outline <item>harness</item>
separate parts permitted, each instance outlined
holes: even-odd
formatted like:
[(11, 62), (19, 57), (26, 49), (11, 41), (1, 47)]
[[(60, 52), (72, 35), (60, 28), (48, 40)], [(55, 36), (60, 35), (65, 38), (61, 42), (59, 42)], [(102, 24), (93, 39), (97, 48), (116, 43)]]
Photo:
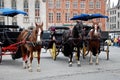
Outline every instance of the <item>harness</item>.
[(33, 31), (29, 30), (26, 37), (25, 38), (26, 43), (30, 46), (35, 47), (43, 44), (42, 43), (41, 41), (39, 42), (30, 42), (29, 39), (30, 35), (31, 37), (32, 32)]
[(29, 40), (29, 36), (33, 33), (31, 32), (33, 31), (29, 30), (27, 36), (25, 38), (26, 41)]

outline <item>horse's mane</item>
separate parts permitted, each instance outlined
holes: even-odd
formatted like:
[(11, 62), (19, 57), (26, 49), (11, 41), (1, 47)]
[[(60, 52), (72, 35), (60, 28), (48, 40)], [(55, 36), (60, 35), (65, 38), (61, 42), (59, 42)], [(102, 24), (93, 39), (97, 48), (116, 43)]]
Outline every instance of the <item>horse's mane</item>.
[(83, 26), (82, 22), (78, 22), (73, 28), (72, 30), (72, 34), (74, 38), (79, 38), (81, 33), (82, 33)]

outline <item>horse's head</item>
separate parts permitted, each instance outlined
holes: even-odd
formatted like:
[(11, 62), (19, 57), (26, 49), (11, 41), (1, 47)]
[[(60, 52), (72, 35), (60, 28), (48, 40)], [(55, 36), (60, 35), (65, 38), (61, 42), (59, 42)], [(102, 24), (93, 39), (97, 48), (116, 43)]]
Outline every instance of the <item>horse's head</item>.
[(41, 40), (41, 36), (43, 31), (43, 23), (40, 24), (36, 23), (34, 24), (36, 25), (32, 32), (31, 38), (32, 37), (33, 37), (32, 40), (34, 39), (34, 41), (40, 41)]
[(73, 29), (72, 32), (74, 38), (82, 38), (82, 30), (83, 26), (82, 22), (80, 22), (76, 24)]
[(98, 22), (93, 22), (93, 28), (90, 32), (90, 37), (99, 38), (100, 36), (99, 28), (100, 30)]

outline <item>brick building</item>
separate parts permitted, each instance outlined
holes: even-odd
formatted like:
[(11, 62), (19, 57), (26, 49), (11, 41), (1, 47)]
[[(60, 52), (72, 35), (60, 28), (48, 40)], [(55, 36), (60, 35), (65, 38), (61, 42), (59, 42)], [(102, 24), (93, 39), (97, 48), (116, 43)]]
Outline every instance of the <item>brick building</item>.
[[(90, 14), (95, 13), (99, 13), (105, 15), (106, 13), (106, 1), (108, 0), (46, 0), (46, 25), (47, 29), (49, 26), (56, 25), (61, 25), (70, 26), (74, 25), (74, 21), (72, 21), (69, 19), (76, 15), (83, 13), (88, 13)], [(100, 27), (101, 25), (102, 30), (105, 30), (105, 25), (106, 19), (102, 19), (98, 18), (93, 20), (100, 22)], [(90, 20), (86, 22), (83, 22), (84, 24), (91, 25), (91, 20)]]
[[(28, 14), (28, 16), (19, 15), (12, 18), (7, 19), (7, 17), (1, 16), (0, 17), (0, 24), (8, 24), (9, 21), (9, 25), (18, 25), (26, 28), (30, 26), (34, 26), (35, 24), (33, 23), (37, 22), (38, 23), (43, 22), (44, 24), (44, 29), (46, 29), (50, 26), (55, 25), (61, 25), (70, 26), (75, 24), (74, 21), (69, 20), (75, 15), (77, 15), (81, 13), (90, 13), (88, 14), (94, 13), (98, 13), (105, 14), (106, 8), (106, 0), (0, 0), (0, 8), (11, 8), (26, 11)], [(100, 22), (100, 26), (102, 27), (102, 30), (105, 30), (105, 19), (95, 19)], [(88, 22), (84, 22), (84, 24), (91, 25), (91, 21), (86, 21)]]

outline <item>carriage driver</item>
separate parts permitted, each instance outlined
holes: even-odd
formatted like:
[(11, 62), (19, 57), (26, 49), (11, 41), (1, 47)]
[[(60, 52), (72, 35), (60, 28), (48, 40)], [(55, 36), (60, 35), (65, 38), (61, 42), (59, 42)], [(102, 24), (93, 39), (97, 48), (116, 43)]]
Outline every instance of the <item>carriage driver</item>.
[(51, 32), (51, 36), (52, 40), (55, 40), (55, 28), (53, 27), (52, 26), (50, 30)]

